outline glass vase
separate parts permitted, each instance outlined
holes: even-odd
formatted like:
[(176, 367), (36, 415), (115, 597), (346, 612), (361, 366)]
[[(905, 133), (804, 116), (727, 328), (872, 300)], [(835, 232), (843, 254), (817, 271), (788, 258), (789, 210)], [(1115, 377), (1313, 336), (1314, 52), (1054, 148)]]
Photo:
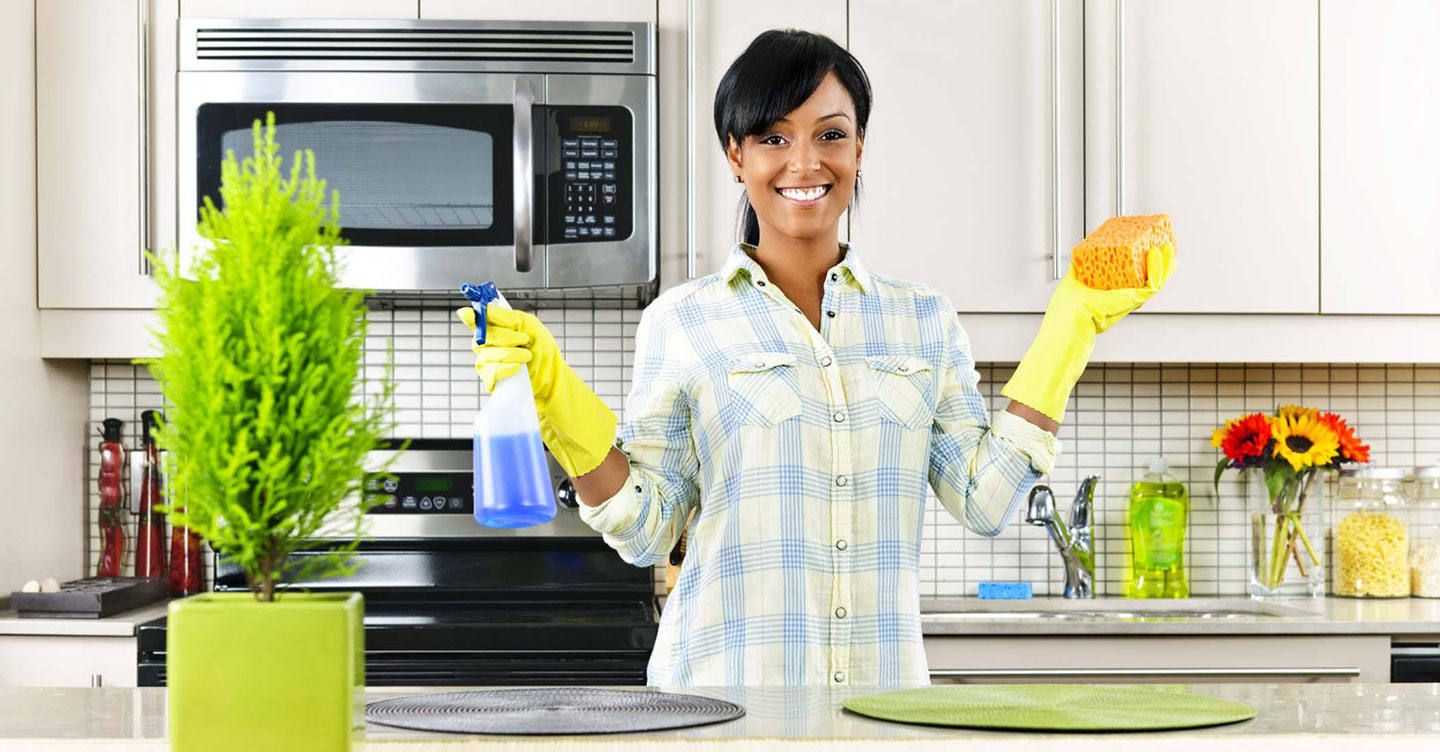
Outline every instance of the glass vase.
[(1313, 469), (1304, 471), (1285, 482), (1272, 498), (1261, 469), (1243, 471), (1250, 540), (1248, 566), (1250, 595), (1255, 599), (1322, 598), (1325, 592), (1324, 479)]

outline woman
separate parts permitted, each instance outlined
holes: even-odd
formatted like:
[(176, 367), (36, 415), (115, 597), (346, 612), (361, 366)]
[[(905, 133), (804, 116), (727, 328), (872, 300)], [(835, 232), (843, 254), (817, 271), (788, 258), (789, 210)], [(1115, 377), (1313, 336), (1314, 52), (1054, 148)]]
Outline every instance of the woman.
[[(731, 170), (747, 197), (742, 238), (720, 272), (671, 289), (646, 308), (639, 326), (627, 421), (616, 437), (616, 418), (564, 362), (553, 338), (533, 315), (491, 307), (486, 346), (477, 346), (477, 368), (487, 388), (528, 361), (546, 446), (574, 479), (583, 517), (627, 562), (648, 567), (669, 553), (694, 510), (684, 566), (665, 608), (648, 673), (650, 685), (827, 684), (892, 685), (929, 683), (920, 629), (917, 572), (927, 480), (946, 509), (973, 531), (993, 536), (1006, 526), (1037, 479), (1051, 468), (1058, 448), (1055, 437), (1068, 395), (1087, 360), (1095, 334), (1143, 302), (1167, 277), (1173, 256), (1152, 252), (1149, 289), (1096, 292), (1066, 277), (1053, 297), (1035, 342), (1003, 392), (1012, 402), (990, 421), (965, 334), (949, 301), (928, 286), (873, 274), (838, 236), (838, 221), (856, 192), (871, 101), (869, 81), (855, 58), (827, 37), (794, 30), (763, 32), (728, 70), (717, 91), (713, 118)], [(472, 311), (459, 312), (473, 328)]]

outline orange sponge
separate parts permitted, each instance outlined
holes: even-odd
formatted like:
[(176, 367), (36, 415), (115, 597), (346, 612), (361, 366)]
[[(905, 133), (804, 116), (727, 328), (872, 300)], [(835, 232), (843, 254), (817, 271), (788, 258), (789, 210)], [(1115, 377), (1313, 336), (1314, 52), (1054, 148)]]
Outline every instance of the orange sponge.
[(1077, 280), (1089, 287), (1104, 290), (1143, 287), (1147, 281), (1146, 254), (1151, 249), (1175, 243), (1169, 216), (1164, 214), (1111, 217), (1073, 248), (1071, 268)]

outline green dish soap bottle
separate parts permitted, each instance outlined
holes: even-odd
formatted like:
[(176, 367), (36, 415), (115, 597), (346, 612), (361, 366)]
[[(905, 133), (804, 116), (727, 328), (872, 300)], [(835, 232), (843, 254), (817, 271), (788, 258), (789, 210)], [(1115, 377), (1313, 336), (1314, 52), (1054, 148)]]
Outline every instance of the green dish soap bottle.
[(1150, 460), (1148, 473), (1132, 486), (1129, 503), (1127, 532), (1131, 543), (1131, 570), (1125, 596), (1133, 598), (1189, 598), (1189, 587), (1184, 568), (1185, 537), (1188, 524), (1189, 501), (1185, 486), (1177, 479), (1167, 473), (1168, 465), (1163, 458)]

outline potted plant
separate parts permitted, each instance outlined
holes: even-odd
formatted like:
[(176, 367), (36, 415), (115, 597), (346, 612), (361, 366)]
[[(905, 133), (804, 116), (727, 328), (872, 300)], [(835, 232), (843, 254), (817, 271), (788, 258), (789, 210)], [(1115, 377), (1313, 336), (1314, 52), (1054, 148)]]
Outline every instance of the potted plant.
[[(256, 120), (253, 132), (254, 155), (239, 162), (227, 153), (220, 187), (223, 209), (206, 196), (198, 231), (206, 241), (182, 275), (178, 256), (154, 264), (159, 287), (159, 357), (148, 362), (169, 404), (158, 438), (176, 495), (167, 508), (171, 524), (186, 526), (245, 573), (250, 593), (206, 593), (170, 603), (167, 632), (170, 737), (174, 750), (347, 749), (363, 722), (363, 602), (360, 593), (311, 593), (287, 590), (283, 583), (352, 572), (364, 511), (372, 504), (362, 492), (366, 458), (391, 428), (388, 406), (394, 387), (388, 368), (377, 399), (367, 403), (355, 397), (366, 334), (364, 292), (337, 288), (338, 195), (325, 202), (325, 182), (315, 177), (313, 153), (297, 154), (284, 172), (271, 112), (264, 127)], [(313, 539), (340, 535), (347, 541), (297, 561), (290, 556)]]

